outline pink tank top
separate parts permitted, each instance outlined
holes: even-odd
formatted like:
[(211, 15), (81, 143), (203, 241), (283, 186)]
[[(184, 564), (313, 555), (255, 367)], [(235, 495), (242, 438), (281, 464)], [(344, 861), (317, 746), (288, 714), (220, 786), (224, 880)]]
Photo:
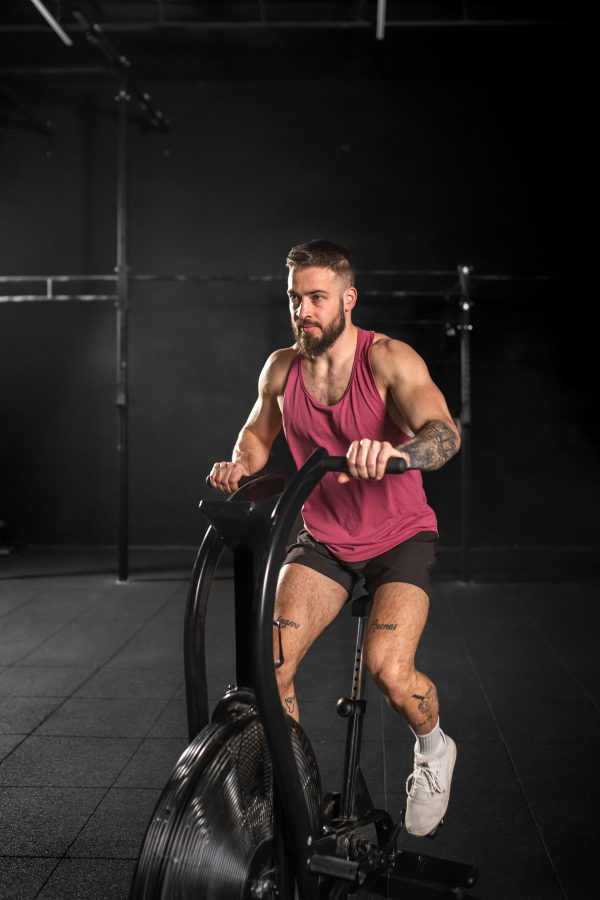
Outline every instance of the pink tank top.
[[(415, 470), (401, 475), (386, 475), (381, 481), (353, 480), (345, 484), (339, 484), (336, 473), (327, 473), (305, 503), (302, 512), (305, 526), (312, 536), (343, 561), (356, 562), (372, 558), (385, 552), (421, 531), (437, 531), (436, 517), (426, 500), (420, 472)], [(389, 417), (375, 383), (369, 355), (375, 334), (358, 328), (357, 348), (349, 384), (342, 398), (332, 406), (321, 404), (309, 394), (303, 379), (301, 353), (294, 360), (286, 386), (283, 405), (283, 422), (284, 432), (296, 464), (299, 468), (317, 447), (325, 447), (330, 455), (346, 455), (352, 441), (364, 438), (390, 442), (394, 447), (411, 440)]]

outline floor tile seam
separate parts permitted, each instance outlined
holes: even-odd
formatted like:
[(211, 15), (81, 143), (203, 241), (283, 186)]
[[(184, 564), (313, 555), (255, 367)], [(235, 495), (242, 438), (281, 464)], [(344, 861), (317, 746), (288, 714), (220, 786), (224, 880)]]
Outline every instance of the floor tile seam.
[[(89, 734), (62, 733), (38, 734), (32, 736), (37, 740), (50, 739), (81, 741), (85, 740), (99, 742), (105, 742), (116, 741), (120, 742), (133, 741), (143, 741), (149, 736), (146, 731), (143, 735), (139, 734), (117, 734), (113, 735), (107, 734)], [(8, 757), (7, 755), (0, 766), (1, 767)]]
[(56, 860), (55, 864), (52, 868), (43, 882), (35, 896), (36, 900), (39, 896), (45, 886), (52, 877), (61, 863), (62, 859), (55, 857), (29, 857), (34, 859), (39, 858), (43, 859), (47, 858)]
[(587, 691), (576, 676), (565, 663), (536, 620), (515, 591), (509, 586), (517, 601), (521, 606), (534, 627), (539, 633), (549, 649), (565, 671), (578, 687), (579, 689), (594, 707), (596, 711), (600, 713), (600, 707)]
[[(68, 695), (62, 694), (58, 695), (36, 694), (11, 694), (0, 692), (0, 701), (8, 699), (27, 699), (50, 700), (56, 700), (65, 699), (65, 697), (71, 697), (72, 695)], [(98, 698), (102, 700), (106, 698)], [(148, 700), (152, 698), (144, 698)]]
[(54, 631), (21, 656), (12, 661), (10, 665), (17, 663), (26, 658), (41, 648), (49, 641), (53, 639), (79, 619), (87, 610), (84, 610), (65, 622)]
[[(24, 740), (34, 737), (36, 740), (62, 738), (76, 739), (103, 740), (134, 741), (140, 739), (140, 735), (127, 735), (71, 734), (62, 733), (50, 734), (36, 734), (31, 733), (24, 735)], [(13, 733), (9, 732), (5, 736), (22, 735), (22, 732)], [(147, 734), (144, 738), (145, 740), (148, 736)]]
[(484, 697), (498, 733), (501, 739), (508, 758), (513, 769), (530, 814), (560, 890), (565, 900), (568, 900), (567, 896), (543, 835), (525, 791), (523, 784), (511, 754), (482, 683), (471, 657), (463, 634), (450, 598), (444, 587), (443, 593), (446, 602), (450, 609), (460, 639), (481, 691)]
[[(163, 603), (155, 610), (153, 614), (140, 625), (113, 654), (104, 661), (97, 669), (94, 675), (99, 671), (106, 666), (120, 654), (127, 646), (164, 608), (173, 598), (177, 592), (177, 588), (174, 588)], [(77, 691), (86, 685), (90, 679), (86, 679), (79, 687)], [(94, 677), (91, 674), (90, 678)]]
[[(106, 783), (98, 784), (51, 783), (46, 781), (22, 783), (24, 782), (18, 782), (0, 781), (0, 788), (9, 788), (17, 790), (30, 789), (51, 789), (88, 790), (86, 789), (101, 790), (107, 788)], [(138, 791), (153, 792), (162, 791), (163, 788), (120, 785), (116, 785), (113, 780), (108, 787), (108, 791)]]
[[(7, 613), (0, 614), (0, 619), (1, 619), (15, 611), (21, 611), (23, 607), (27, 605), (35, 600), (39, 600), (43, 595), (51, 589), (51, 586), (47, 586), (38, 593), (23, 603), (19, 604), (6, 612)], [(84, 608), (75, 613), (65, 624), (68, 624), (86, 613), (91, 608), (101, 602), (102, 598), (101, 599), (88, 601)]]
[(0, 762), (0, 769), (9, 758), (14, 752), (16, 750), (27, 740), (30, 735), (29, 734), (22, 735), (22, 740), (20, 741), (4, 756)]
[(87, 791), (97, 791), (102, 790), (106, 787), (105, 785), (97, 786), (84, 785), (75, 787), (68, 785), (59, 785), (53, 786), (41, 785), (26, 785), (18, 786), (3, 784), (0, 787), (0, 791), (6, 792), (16, 790), (33, 790), (46, 789), (50, 790)]
[[(145, 735), (139, 741), (137, 745), (114, 778), (112, 783), (107, 789), (71, 842), (65, 850), (62, 859), (67, 858), (72, 848), (112, 789), (115, 789), (116, 782), (121, 776), (138, 751), (151, 730), (162, 715), (166, 707), (172, 700), (179, 689), (179, 686), (162, 709), (156, 716)], [(40, 892), (35, 896), (38, 897)]]
[(92, 862), (101, 861), (106, 861), (110, 862), (115, 861), (120, 861), (135, 862), (139, 858), (136, 856), (91, 856), (88, 855), (82, 856), (69, 855), (62, 858), (59, 862), (59, 864), (66, 860), (75, 861), (80, 860)]
[[(87, 613), (91, 609), (105, 601), (106, 597), (101, 597), (88, 605), (76, 615), (63, 624), (56, 632), (54, 632), (18, 659), (24, 659), (32, 653), (40, 648), (48, 641), (55, 637)], [(154, 613), (139, 626), (110, 658), (103, 663), (104, 665), (118, 654), (143, 628), (150, 621), (169, 603), (178, 590), (174, 588), (165, 601), (156, 609)], [(86, 679), (81, 686), (87, 682)], [(13, 663), (18, 661), (16, 659)]]
[[(26, 739), (34, 735), (39, 728), (59, 709), (63, 706), (70, 697), (65, 697), (58, 705), (41, 720), (35, 728), (28, 732), (25, 739)], [(16, 747), (11, 750), (3, 760), (2, 765), (12, 754), (17, 748)]]
[[(3, 619), (4, 617), (17, 610), (20, 610), (21, 608), (35, 599), (38, 599), (45, 591), (49, 590), (50, 586), (42, 587), (38, 592), (34, 594), (26, 600), (23, 601), (5, 612), (0, 614), (0, 619)], [(0, 579), (0, 581), (5, 580), (9, 580), (7, 579)]]
[(66, 669), (89, 669), (89, 666), (65, 665), (46, 665), (48, 666), (33, 664), (35, 665), (19, 665), (15, 660), (14, 662), (8, 663), (4, 666), (4, 671), (10, 668), (29, 669), (37, 669), (41, 668), (46, 669), (59, 669), (57, 670)]
[[(153, 614), (150, 618), (140, 625), (136, 632), (130, 635), (128, 639), (100, 666), (96, 667), (92, 673), (75, 689), (72, 691), (70, 695), (63, 700), (50, 715), (59, 710), (68, 700), (72, 698), (74, 693), (82, 688), (112, 660), (121, 652), (124, 648), (143, 628), (156, 615), (157, 615), (172, 598), (176, 592), (175, 588), (164, 602)], [(49, 717), (49, 715), (33, 729), (30, 733), (31, 736), (40, 728)], [(160, 716), (164, 711), (167, 704), (161, 709)], [(173, 699), (173, 695), (167, 702), (168, 703)], [(153, 723), (152, 727), (156, 724), (157, 718)], [(178, 685), (177, 691), (180, 689)]]
[[(88, 732), (81, 734), (57, 732), (49, 733), (39, 733), (32, 732), (27, 737), (32, 737), (41, 738), (46, 737), (59, 738), (88, 738), (96, 740), (144, 740), (149, 737), (150, 732), (163, 714), (171, 700), (167, 700), (157, 714), (149, 728), (145, 730), (143, 734), (101, 734)], [(42, 723), (37, 727), (41, 727)]]

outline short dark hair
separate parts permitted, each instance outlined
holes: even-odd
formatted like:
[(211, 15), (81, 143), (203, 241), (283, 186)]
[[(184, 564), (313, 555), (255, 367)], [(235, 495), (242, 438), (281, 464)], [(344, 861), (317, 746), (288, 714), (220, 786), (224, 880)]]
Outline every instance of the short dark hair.
[(287, 256), (286, 263), (289, 269), (296, 269), (300, 270), (313, 267), (331, 268), (343, 281), (346, 288), (354, 285), (354, 271), (347, 250), (342, 246), (327, 240), (318, 239), (292, 248)]

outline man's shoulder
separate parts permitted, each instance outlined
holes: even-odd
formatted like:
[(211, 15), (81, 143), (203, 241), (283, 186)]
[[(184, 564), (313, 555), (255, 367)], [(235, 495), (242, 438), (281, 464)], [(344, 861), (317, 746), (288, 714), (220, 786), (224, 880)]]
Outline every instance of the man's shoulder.
[(280, 349), (273, 352), (267, 360), (265, 366), (265, 370), (269, 370), (270, 373), (275, 374), (283, 372), (288, 373), (298, 353), (297, 345)]
[(279, 395), (283, 393), (288, 376), (294, 361), (297, 356), (298, 351), (296, 346), (292, 346), (274, 351), (266, 361), (261, 377), (261, 381), (268, 393)]
[(389, 378), (396, 380), (400, 370), (411, 370), (423, 364), (422, 359), (411, 346), (402, 341), (391, 338), (384, 334), (375, 333), (370, 355), (371, 365), (374, 373), (382, 383), (387, 383)]
[(391, 359), (401, 360), (404, 358), (408, 359), (418, 355), (409, 345), (402, 341), (391, 338), (387, 335), (375, 332), (371, 350), (371, 359), (375, 358), (384, 362)]

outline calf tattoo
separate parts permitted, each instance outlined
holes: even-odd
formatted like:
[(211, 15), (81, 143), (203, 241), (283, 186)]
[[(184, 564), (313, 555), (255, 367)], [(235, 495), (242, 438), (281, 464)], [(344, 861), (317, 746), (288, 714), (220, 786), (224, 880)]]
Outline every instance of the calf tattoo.
[(459, 447), (459, 439), (454, 430), (445, 422), (436, 420), (430, 422), (421, 429), (415, 438), (405, 444), (399, 445), (396, 449), (408, 453), (410, 460), (410, 468), (430, 471), (438, 469), (456, 453)]
[(282, 617), (279, 621), (282, 628), (285, 627), (294, 627), (292, 628), (297, 629), (300, 627), (299, 623), (294, 622), (294, 621), (283, 618)]
[(425, 695), (411, 695), (416, 699), (420, 700), (418, 708), (421, 713), (428, 713), (437, 701), (437, 692), (433, 685), (430, 685), (428, 690)]
[(295, 695), (285, 698), (285, 703), (289, 714), (292, 715), (295, 709), (296, 703), (296, 697)]
[(370, 629), (370, 633), (373, 633), (377, 630), (395, 631), (397, 627), (397, 623), (393, 624), (380, 623), (377, 617), (371, 625)]

